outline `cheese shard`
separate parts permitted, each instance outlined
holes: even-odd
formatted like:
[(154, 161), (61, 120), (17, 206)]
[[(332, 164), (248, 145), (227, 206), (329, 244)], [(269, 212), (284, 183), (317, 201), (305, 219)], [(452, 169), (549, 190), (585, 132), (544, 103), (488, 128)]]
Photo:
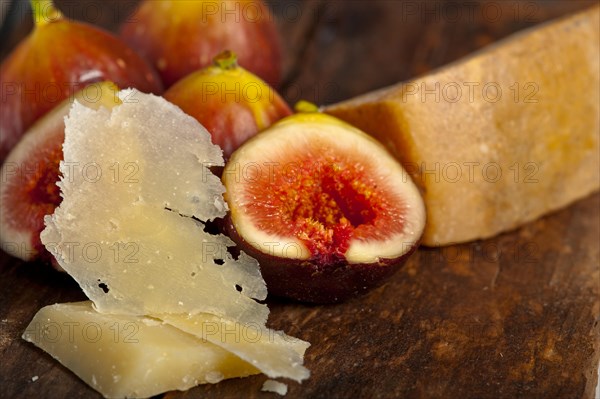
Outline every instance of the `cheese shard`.
[[(224, 215), (227, 210), (221, 182), (208, 168), (223, 163), (220, 149), (210, 143), (210, 135), (199, 123), (162, 98), (129, 90), (118, 93), (122, 103), (112, 108), (93, 110), (75, 102), (66, 123), (60, 186), (63, 200), (53, 215), (46, 217), (41, 239), (63, 268), (76, 280), (94, 304), (86, 303), (84, 311), (59, 305), (42, 309), (31, 324), (54, 319), (69, 322), (87, 318), (100, 325), (129, 323), (141, 331), (142, 325), (160, 328), (136, 347), (139, 354), (148, 349), (148, 359), (134, 353), (131, 360), (119, 365), (119, 375), (105, 359), (88, 361), (74, 356), (79, 346), (66, 341), (46, 342), (27, 333), (23, 337), (45, 349), (96, 389), (108, 396), (147, 396), (170, 389), (185, 389), (202, 382), (216, 382), (230, 376), (248, 375), (260, 371), (272, 377), (285, 377), (301, 381), (309, 376), (309, 371), (302, 365), (304, 353), (310, 344), (266, 328), (268, 308), (254, 300), (266, 299), (266, 287), (256, 261), (242, 252), (235, 258), (228, 249), (235, 244), (227, 237), (211, 233), (205, 222)], [(161, 362), (171, 359), (160, 335), (167, 334), (184, 342), (175, 346), (177, 355), (185, 356), (187, 341), (200, 345), (176, 370), (176, 379), (161, 376), (172, 371)], [(124, 388), (118, 383), (124, 375), (140, 376), (143, 368), (163, 385), (155, 386), (150, 382), (146, 391), (130, 381)], [(102, 352), (110, 352), (115, 363), (120, 342), (103, 342)], [(217, 362), (224, 353), (229, 356), (221, 365)], [(94, 349), (85, 345), (86, 354)], [(153, 347), (158, 344), (159, 354)]]
[(77, 281), (98, 311), (105, 313), (139, 315), (170, 313), (210, 313), (248, 323), (265, 324), (269, 308), (253, 299), (264, 300), (267, 292), (256, 261), (242, 253), (237, 260), (227, 250), (235, 244), (226, 236), (206, 233), (204, 222), (226, 215), (227, 206), (223, 198), (224, 187), (208, 167), (223, 164), (222, 151), (210, 142), (210, 135), (196, 120), (162, 98), (132, 90), (118, 92), (122, 105), (94, 110), (76, 102), (66, 120), (64, 154), (60, 169), (63, 176), (59, 184), (64, 199), (53, 215), (45, 217), (46, 228), (41, 235), (41, 240), (63, 268)]
[(47, 352), (107, 398), (150, 397), (171, 390), (185, 390), (202, 383), (215, 383), (223, 379), (246, 376), (258, 373), (256, 368), (225, 350), (152, 318), (103, 314), (94, 310), (90, 301), (60, 304), (44, 307), (36, 314), (23, 335), (24, 339), (34, 344)]
[(373, 135), (391, 150), (422, 190), (427, 210), (427, 222), (422, 242), (430, 246), (446, 245), (489, 237), (514, 228), (567, 205), (597, 190), (600, 185), (600, 8), (596, 5), (580, 13), (524, 31), (424, 76), (327, 107), (327, 112), (352, 124)]
[(236, 321), (208, 314), (186, 315), (155, 315), (161, 320), (185, 332), (212, 343), (236, 355), (254, 366), (263, 373), (272, 378), (283, 377), (293, 379), (299, 382), (309, 377), (310, 373), (303, 365), (303, 359), (305, 351), (310, 345), (309, 343), (254, 323), (245, 325)]

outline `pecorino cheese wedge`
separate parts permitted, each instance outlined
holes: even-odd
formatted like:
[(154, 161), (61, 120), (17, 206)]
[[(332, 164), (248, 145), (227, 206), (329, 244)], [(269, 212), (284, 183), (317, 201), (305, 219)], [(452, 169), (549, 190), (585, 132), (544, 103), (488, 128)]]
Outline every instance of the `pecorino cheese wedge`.
[(421, 189), (426, 203), (428, 220), (422, 243), (432, 247), (484, 238), (509, 230), (568, 204), (597, 190), (600, 182), (599, 147), (600, 116), (599, 73), (600, 66), (599, 7), (595, 6), (581, 13), (512, 36), (465, 59), (442, 68), (428, 75), (327, 107), (326, 112), (345, 120), (376, 137), (398, 158)]

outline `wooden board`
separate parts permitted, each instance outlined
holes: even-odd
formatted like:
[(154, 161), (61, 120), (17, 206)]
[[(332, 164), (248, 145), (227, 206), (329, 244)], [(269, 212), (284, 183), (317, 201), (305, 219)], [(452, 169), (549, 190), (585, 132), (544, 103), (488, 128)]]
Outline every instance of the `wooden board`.
[[(600, 197), (597, 193), (547, 217), (490, 240), (437, 249), (421, 249), (386, 285), (360, 298), (334, 306), (310, 306), (271, 300), (270, 326), (312, 342), (305, 361), (313, 376), (301, 385), (290, 383), (287, 398), (405, 397), (442, 398), (592, 398), (600, 352), (600, 213)], [(403, 80), (454, 60), (515, 31), (590, 6), (592, 1), (464, 2), (344, 1), (293, 1), (273, 2), (285, 45), (285, 83), (283, 92), (291, 102), (303, 98), (319, 103), (334, 102)], [(19, 338), (34, 313), (44, 305), (86, 298), (71, 279), (40, 264), (25, 264), (2, 253), (0, 257), (0, 398), (88, 398), (100, 396), (44, 353)], [(168, 398), (274, 398), (276, 394), (260, 392), (265, 376), (257, 376), (161, 395)], [(115, 21), (105, 15), (94, 22), (115, 27)], [(2, 38), (2, 53), (15, 41)]]

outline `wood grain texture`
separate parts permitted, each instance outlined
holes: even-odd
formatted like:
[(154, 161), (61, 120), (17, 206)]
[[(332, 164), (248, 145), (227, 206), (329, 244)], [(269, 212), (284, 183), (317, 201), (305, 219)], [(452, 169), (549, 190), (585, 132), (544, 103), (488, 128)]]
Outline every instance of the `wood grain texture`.
[[(270, 299), (270, 326), (311, 342), (305, 361), (313, 376), (302, 384), (290, 383), (287, 398), (591, 398), (593, 393), (600, 350), (600, 248), (600, 195), (596, 194), (565, 209), (513, 231), (488, 240), (437, 249), (422, 249), (384, 286), (360, 298), (334, 306), (309, 306)], [(303, 98), (320, 103), (331, 103), (397, 82), (452, 61), (513, 32), (591, 5), (591, 1), (455, 2), (463, 11), (462, 18), (453, 18), (440, 2), (360, 1), (285, 1), (273, 5), (283, 37), (286, 58), (284, 95), (291, 102)], [(73, 280), (40, 264), (24, 264), (2, 253), (0, 257), (0, 398), (88, 398), (100, 396), (46, 354), (19, 338), (22, 332), (37, 310), (47, 304), (85, 299)], [(265, 376), (257, 376), (166, 394), (166, 398), (274, 398), (276, 394), (260, 392)], [(502, 9), (502, 17), (491, 18), (494, 6)], [(294, 9), (301, 11), (297, 17), (290, 16)], [(472, 8), (474, 17), (463, 14)]]

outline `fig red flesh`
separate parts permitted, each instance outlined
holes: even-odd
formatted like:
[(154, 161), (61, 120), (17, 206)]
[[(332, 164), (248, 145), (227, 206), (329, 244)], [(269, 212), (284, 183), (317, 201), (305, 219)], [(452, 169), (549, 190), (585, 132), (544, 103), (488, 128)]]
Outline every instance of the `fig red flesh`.
[[(289, 159), (274, 162), (287, 165), (283, 168), (273, 168), (271, 174), (263, 173), (250, 179), (255, 179), (246, 192), (249, 197), (264, 198), (262, 202), (250, 202), (242, 211), (253, 215), (257, 228), (274, 235), (292, 234), (304, 242), (312, 257), (343, 257), (349, 246), (351, 238), (363, 238), (370, 239), (383, 238), (381, 232), (392, 233), (401, 231), (403, 214), (402, 199), (399, 195), (387, 192), (384, 185), (375, 181), (371, 176), (376, 174), (374, 170), (375, 166), (364, 160), (360, 164), (333, 154), (322, 158), (317, 154), (303, 153)], [(273, 223), (274, 217), (279, 223)]]

